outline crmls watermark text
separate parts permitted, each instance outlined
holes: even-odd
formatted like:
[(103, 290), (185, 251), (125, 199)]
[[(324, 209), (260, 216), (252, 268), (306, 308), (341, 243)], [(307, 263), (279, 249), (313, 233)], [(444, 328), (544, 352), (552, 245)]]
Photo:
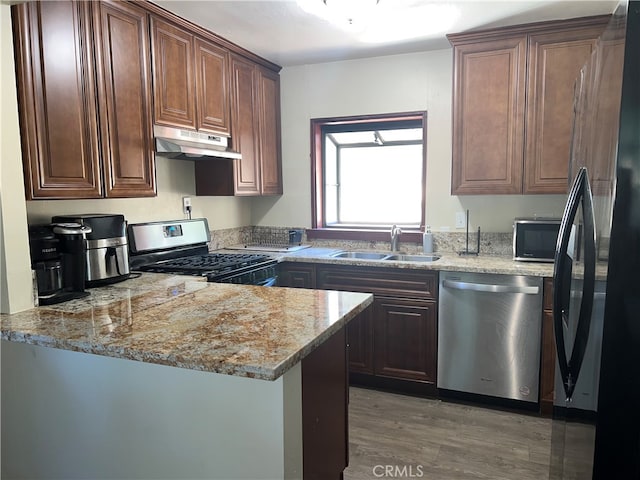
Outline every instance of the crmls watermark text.
[(421, 465), (413, 466), (415, 465), (377, 465), (373, 467), (373, 475), (378, 478), (422, 478), (424, 475), (423, 466)]

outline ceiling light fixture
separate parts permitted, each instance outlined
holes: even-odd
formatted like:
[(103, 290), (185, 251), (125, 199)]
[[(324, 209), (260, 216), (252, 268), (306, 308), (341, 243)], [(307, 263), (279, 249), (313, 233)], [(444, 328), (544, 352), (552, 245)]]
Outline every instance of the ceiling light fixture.
[(336, 17), (344, 19), (351, 25), (359, 21), (360, 19), (368, 17), (371, 13), (373, 8), (379, 3), (379, 0), (323, 0), (323, 1), (327, 8), (331, 10)]
[(381, 0), (297, 0), (297, 4), (306, 12), (320, 17), (345, 30), (353, 32), (363, 31), (376, 14), (376, 8)]

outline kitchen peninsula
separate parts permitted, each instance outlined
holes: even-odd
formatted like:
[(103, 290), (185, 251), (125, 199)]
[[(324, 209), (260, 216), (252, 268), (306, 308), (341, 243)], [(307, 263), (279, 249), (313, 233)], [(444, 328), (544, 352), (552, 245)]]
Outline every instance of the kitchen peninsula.
[[(346, 411), (347, 393), (345, 325), (370, 305), (373, 296), (360, 293), (212, 284), (193, 277), (145, 274), (138, 278), (92, 290), (89, 298), (0, 316), (2, 339), (2, 478), (302, 478), (338, 478), (346, 462)], [(319, 448), (324, 444), (342, 447), (336, 450)]]

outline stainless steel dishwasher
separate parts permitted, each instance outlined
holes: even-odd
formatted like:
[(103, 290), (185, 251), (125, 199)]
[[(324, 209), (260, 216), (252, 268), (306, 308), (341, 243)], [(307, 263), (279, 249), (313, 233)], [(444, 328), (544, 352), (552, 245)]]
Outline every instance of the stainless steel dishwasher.
[(438, 335), (438, 365), (437, 386), (442, 389), (538, 403), (542, 304), (542, 278), (538, 277), (452, 272), (440, 272)]

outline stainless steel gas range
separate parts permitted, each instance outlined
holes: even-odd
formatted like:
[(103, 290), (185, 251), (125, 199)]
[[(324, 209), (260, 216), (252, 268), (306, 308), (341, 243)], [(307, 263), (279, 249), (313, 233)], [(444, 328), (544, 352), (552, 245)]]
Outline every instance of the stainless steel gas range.
[(205, 276), (209, 282), (230, 283), (267, 286), (274, 286), (276, 282), (276, 260), (268, 256), (259, 254), (243, 254), (209, 253), (207, 243), (211, 240), (207, 219), (201, 219), (166, 221), (132, 224), (128, 225), (127, 231), (130, 248), (130, 265), (132, 271), (181, 274), (186, 275)]

